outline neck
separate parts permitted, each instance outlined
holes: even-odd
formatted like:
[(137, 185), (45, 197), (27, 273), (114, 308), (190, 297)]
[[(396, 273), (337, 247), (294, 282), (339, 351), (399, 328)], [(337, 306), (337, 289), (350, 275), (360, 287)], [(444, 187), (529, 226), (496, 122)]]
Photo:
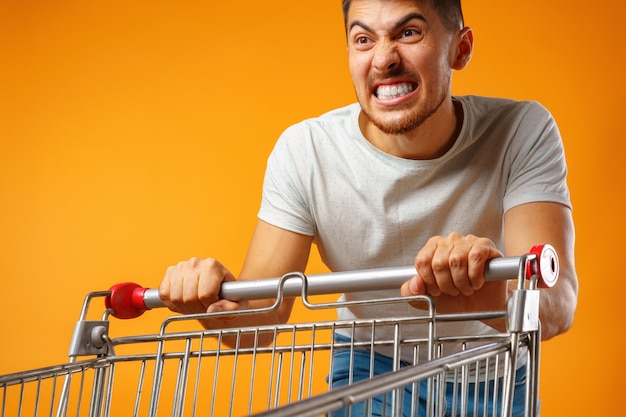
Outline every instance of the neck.
[(444, 155), (454, 144), (460, 132), (463, 122), (463, 112), (461, 104), (449, 98), (441, 105), (439, 109), (420, 126), (408, 132), (401, 134), (386, 134), (373, 125), (361, 111), (359, 118), (359, 123), (362, 131), (367, 140), (380, 150), (394, 156), (407, 159), (422, 160), (436, 159)]

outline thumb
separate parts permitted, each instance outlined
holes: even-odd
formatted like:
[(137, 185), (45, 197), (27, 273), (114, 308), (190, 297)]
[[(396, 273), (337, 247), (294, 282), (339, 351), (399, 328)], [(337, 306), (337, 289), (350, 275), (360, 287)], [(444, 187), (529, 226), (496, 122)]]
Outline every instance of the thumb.
[(230, 301), (225, 299), (220, 299), (220, 300), (210, 305), (207, 310), (208, 313), (217, 313), (224, 312), (235, 311), (247, 308), (247, 301), (239, 302)]
[(422, 295), (426, 294), (426, 290), (425, 285), (423, 281), (419, 276), (420, 275), (416, 275), (408, 281), (403, 284), (401, 288), (401, 296), (407, 296)]

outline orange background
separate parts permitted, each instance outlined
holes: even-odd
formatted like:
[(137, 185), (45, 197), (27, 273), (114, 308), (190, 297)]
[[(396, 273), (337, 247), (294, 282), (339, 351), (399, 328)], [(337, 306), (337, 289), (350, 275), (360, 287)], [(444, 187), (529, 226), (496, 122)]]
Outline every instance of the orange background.
[[(266, 158), (280, 132), (290, 124), (355, 100), (348, 72), (339, 0), (295, 1), (126, 1), (3, 0), (0, 4), (0, 374), (65, 362), (71, 334), (85, 294), (128, 279), (156, 287), (168, 265), (193, 256), (213, 256), (238, 273), (255, 220)], [(624, 190), (623, 160), (626, 156), (621, 119), (626, 91), (623, 79), (623, 8), (620, 2), (565, 2), (484, 0), (465, 4), (466, 22), (475, 29), (475, 55), (469, 67), (455, 75), (454, 92), (539, 100), (553, 112), (564, 137), (577, 231), (577, 262), (581, 289), (575, 325), (569, 333), (543, 344), (541, 391), (544, 415), (618, 415), (621, 411), (618, 388), (625, 371), (622, 317), (625, 286), (619, 262), (625, 226), (618, 199)], [(153, 312), (133, 322), (113, 323), (113, 328), (138, 333), (154, 331), (164, 312)], [(324, 270), (314, 256), (310, 273)]]

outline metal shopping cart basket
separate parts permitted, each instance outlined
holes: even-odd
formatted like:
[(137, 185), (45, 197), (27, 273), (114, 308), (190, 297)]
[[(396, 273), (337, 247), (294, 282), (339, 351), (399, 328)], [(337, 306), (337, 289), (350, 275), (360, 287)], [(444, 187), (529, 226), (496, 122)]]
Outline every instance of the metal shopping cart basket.
[[(558, 277), (558, 258), (552, 246), (542, 245), (533, 248), (526, 256), (493, 259), (486, 265), (486, 280), (517, 279), (518, 285), (506, 311), (453, 314), (436, 314), (433, 302), (427, 297), (378, 297), (381, 290), (398, 287), (416, 273), (413, 267), (401, 267), (314, 275), (290, 274), (280, 278), (255, 281), (223, 283), (220, 296), (234, 300), (276, 298), (275, 305), (262, 311), (241, 311), (236, 314), (259, 314), (279, 306), (284, 297), (299, 296), (314, 318), (315, 310), (351, 306), (349, 302), (312, 302), (316, 295), (370, 290), (372, 298), (358, 303), (386, 305), (419, 301), (425, 305), (409, 317), (382, 317), (374, 319), (343, 320), (209, 330), (197, 330), (197, 320), (208, 315), (175, 315), (164, 320), (158, 333), (117, 337), (110, 336), (110, 317), (131, 318), (162, 305), (155, 290), (128, 283), (117, 285), (107, 291), (90, 293), (86, 298), (71, 342), (68, 363), (39, 369), (0, 376), (1, 416), (234, 416), (257, 415), (269, 416), (366, 415), (406, 416), (510, 416), (517, 365), (521, 357), (527, 369), (524, 407), (526, 416), (535, 416), (538, 408), (539, 351), (540, 335), (538, 286), (552, 286)], [(346, 385), (339, 387), (326, 383), (327, 375), (332, 375), (337, 354), (353, 360), (358, 354), (374, 351), (389, 352), (390, 371), (375, 376), (375, 355), (369, 355), (371, 371), (365, 380), (357, 381), (350, 364)], [(507, 320), (508, 332), (480, 337), (470, 334), (440, 336), (437, 329), (443, 323), (463, 323), (490, 319)], [(106, 308), (101, 318), (88, 319), (90, 304), (95, 298), (104, 298)], [(415, 337), (403, 330), (416, 324), (426, 329), (426, 337)], [(367, 339), (355, 337), (337, 338), (335, 334), (353, 335), (363, 333), (371, 335)], [(259, 342), (268, 338), (273, 340), (268, 346)], [(413, 359), (405, 360), (407, 350)], [(449, 354), (448, 346), (457, 347)]]

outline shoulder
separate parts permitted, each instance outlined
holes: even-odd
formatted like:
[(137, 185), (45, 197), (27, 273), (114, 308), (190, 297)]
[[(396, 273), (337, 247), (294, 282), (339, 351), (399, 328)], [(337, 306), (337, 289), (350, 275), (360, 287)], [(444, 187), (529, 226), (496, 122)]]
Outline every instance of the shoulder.
[(355, 133), (355, 128), (358, 129), (358, 116), (360, 109), (357, 103), (335, 109), (316, 117), (303, 120), (290, 126), (283, 131), (276, 144), (275, 149), (315, 149), (320, 150), (320, 148), (341, 146), (345, 138), (352, 137)]
[(549, 111), (539, 102), (530, 100), (517, 100), (506, 98), (467, 95), (465, 96), (455, 96), (455, 100), (461, 102), (467, 116), (479, 121), (487, 121), (504, 117), (510, 120), (547, 119), (551, 119), (552, 117)]
[(529, 138), (542, 136), (549, 132), (558, 132), (555, 121), (549, 111), (541, 104), (535, 101), (524, 101), (505, 98), (499, 98), (476, 96), (459, 96), (454, 98), (463, 104), (466, 132), (472, 142), (489, 138), (501, 142), (507, 138), (512, 141), (521, 140), (526, 142)]
[(353, 123), (357, 120), (360, 108), (357, 102), (349, 105), (329, 111), (316, 117), (308, 118), (290, 126), (285, 131), (286, 134), (299, 133), (306, 131), (318, 133), (329, 132), (331, 133), (338, 130), (347, 130), (351, 129)]

